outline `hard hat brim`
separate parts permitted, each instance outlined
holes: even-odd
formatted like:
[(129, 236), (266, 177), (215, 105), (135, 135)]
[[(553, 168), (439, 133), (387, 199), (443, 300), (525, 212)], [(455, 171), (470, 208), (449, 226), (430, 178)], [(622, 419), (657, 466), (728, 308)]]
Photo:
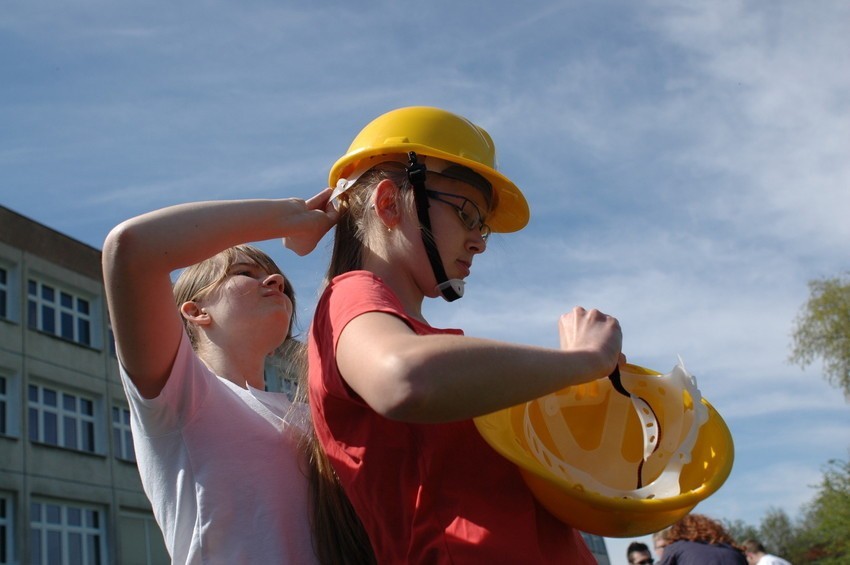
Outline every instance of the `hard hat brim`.
[(333, 187), (337, 185), (338, 180), (357, 170), (361, 170), (366, 166), (375, 166), (387, 160), (397, 161), (397, 155), (406, 155), (410, 150), (425, 156), (434, 157), (469, 168), (484, 177), (493, 186), (496, 208), (487, 216), (487, 222), (493, 232), (506, 233), (519, 231), (527, 225), (530, 215), (529, 206), (521, 190), (511, 181), (496, 170), (475, 161), (440, 151), (433, 148), (413, 143), (404, 143), (396, 145), (385, 145), (378, 148), (367, 148), (353, 151), (340, 158), (330, 170), (328, 184)]

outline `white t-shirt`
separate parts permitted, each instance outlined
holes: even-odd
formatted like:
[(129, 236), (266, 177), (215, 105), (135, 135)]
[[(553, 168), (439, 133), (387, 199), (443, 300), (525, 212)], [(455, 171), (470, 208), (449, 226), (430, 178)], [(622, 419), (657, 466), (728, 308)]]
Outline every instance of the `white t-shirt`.
[(213, 374), (196, 355), (184, 333), (168, 382), (156, 399), (143, 399), (121, 366), (121, 376), (130, 405), (132, 430), (140, 475), (173, 563), (237, 564), (276, 563), (307, 564), (318, 562), (312, 547), (306, 458), (298, 444), (308, 429), (307, 406), (293, 406), (283, 394), (241, 388)]
[(757, 563), (757, 565), (792, 565), (788, 561), (779, 557), (770, 554), (766, 554), (761, 557)]

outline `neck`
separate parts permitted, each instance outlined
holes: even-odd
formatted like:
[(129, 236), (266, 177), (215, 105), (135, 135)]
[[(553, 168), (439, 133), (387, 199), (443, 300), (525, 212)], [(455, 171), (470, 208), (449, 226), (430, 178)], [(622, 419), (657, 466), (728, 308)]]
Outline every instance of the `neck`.
[(265, 386), (264, 374), (265, 370), (265, 356), (243, 350), (235, 354), (228, 354), (221, 348), (208, 342), (199, 353), (199, 357), (212, 372), (244, 389), (249, 385), (255, 389), (263, 390)]
[(406, 314), (422, 322), (427, 323), (422, 314), (422, 305), (425, 295), (413, 277), (399, 269), (394, 267), (392, 261), (374, 254), (364, 255), (363, 269), (371, 272), (380, 277), (390, 287), (400, 300)]

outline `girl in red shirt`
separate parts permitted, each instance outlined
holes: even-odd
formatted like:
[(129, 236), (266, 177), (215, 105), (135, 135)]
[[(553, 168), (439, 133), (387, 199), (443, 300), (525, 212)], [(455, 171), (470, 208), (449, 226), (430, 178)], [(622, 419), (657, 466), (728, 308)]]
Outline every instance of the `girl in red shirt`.
[(620, 361), (621, 333), (617, 320), (597, 311), (577, 308), (559, 318), (560, 350), (467, 337), (459, 330), (433, 328), (421, 313), (424, 298), (458, 299), (475, 258), (485, 251), (490, 232), (515, 232), (526, 225), (529, 215), (525, 197), (513, 183), (494, 169), (495, 149), (485, 130), (457, 115), (435, 108), (411, 107), (384, 114), (365, 127), (330, 173), (340, 213), (326, 287), (319, 301), (309, 336), (309, 395), (316, 432), (332, 466), (368, 532), (379, 563), (596, 563), (578, 532), (554, 518), (538, 504), (522, 480), (517, 468), (492, 450), (477, 433), (471, 418), (533, 399), (569, 386), (608, 376)]

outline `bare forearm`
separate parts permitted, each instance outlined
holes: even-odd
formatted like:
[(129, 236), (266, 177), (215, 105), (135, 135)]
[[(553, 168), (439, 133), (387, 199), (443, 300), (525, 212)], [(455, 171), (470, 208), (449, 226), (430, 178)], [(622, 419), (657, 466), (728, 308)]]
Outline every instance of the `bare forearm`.
[(397, 390), (405, 391), (404, 400), (389, 411), (386, 416), (406, 421), (439, 422), (466, 419), (531, 400), (566, 387), (606, 377), (616, 365), (616, 356), (607, 362), (599, 352), (574, 350), (565, 351), (457, 336), (422, 336), (421, 347), (407, 350), (403, 360), (396, 358), (396, 376), (404, 382)]
[(107, 240), (104, 252), (117, 251), (115, 259), (126, 260), (127, 267), (148, 272), (152, 269), (166, 273), (201, 261), (228, 247), (245, 242), (266, 240), (288, 235), (293, 228), (296, 216), (304, 210), (294, 199), (272, 200), (213, 201), (182, 204), (158, 210), (127, 220), (114, 229)]

